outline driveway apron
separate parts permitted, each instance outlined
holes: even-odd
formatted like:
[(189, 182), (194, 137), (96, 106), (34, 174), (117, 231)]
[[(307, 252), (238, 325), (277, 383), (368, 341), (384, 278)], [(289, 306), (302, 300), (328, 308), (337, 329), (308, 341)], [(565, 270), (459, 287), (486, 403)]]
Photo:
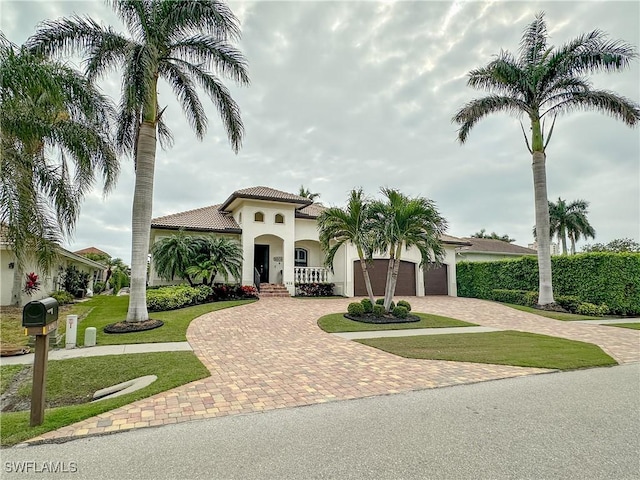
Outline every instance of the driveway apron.
[[(210, 377), (170, 390), (45, 434), (31, 440), (33, 442), (98, 434), (236, 414), (242, 414), (342, 400), (492, 380), (548, 372), (544, 369), (443, 361), (406, 359), (324, 332), (317, 327), (316, 319), (329, 313), (344, 311), (351, 299), (318, 299), (266, 298), (251, 304), (206, 314), (194, 320), (188, 329), (187, 337), (196, 354), (211, 373)], [(640, 331), (555, 321), (480, 300), (445, 297), (411, 297), (413, 310), (448, 316), (490, 327), (539, 333), (595, 343), (621, 363), (640, 361)]]

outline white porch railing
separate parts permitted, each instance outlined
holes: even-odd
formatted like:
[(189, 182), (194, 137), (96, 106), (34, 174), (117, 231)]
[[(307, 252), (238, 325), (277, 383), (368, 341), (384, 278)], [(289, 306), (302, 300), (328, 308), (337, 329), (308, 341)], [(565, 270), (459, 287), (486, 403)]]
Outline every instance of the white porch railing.
[(330, 270), (324, 267), (294, 267), (294, 279), (295, 283), (330, 283)]

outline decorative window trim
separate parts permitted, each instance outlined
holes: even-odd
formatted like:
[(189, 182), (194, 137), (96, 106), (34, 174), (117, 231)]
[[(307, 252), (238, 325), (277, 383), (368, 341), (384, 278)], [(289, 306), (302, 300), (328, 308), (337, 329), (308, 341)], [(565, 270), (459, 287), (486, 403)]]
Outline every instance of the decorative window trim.
[[(294, 253), (294, 266), (299, 267), (307, 267), (308, 265), (308, 257), (309, 259), (308, 251), (306, 248), (298, 247), (296, 247)], [(303, 253), (304, 251), (304, 255), (299, 255), (299, 253)]]
[(284, 215), (280, 213), (276, 213), (274, 217), (274, 222), (277, 224), (284, 224), (285, 222)]
[(264, 223), (264, 213), (260, 211), (254, 213), (254, 222)]

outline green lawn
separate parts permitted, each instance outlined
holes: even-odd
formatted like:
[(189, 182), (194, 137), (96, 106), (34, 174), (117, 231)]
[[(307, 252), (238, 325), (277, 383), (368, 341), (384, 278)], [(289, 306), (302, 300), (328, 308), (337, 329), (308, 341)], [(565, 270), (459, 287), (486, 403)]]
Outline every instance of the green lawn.
[(24, 365), (6, 365), (0, 367), (0, 394), (4, 393), (11, 383), (13, 379), (24, 367)]
[(598, 319), (602, 317), (596, 317), (584, 315), (580, 315), (568, 313), (556, 312), (551, 312), (537, 309), (530, 307), (519, 305), (506, 303), (496, 302), (509, 307), (522, 311), (545, 317), (563, 321), (590, 320)]
[(607, 324), (607, 326), (611, 326), (623, 328), (640, 330), (640, 323), (636, 322), (637, 323), (625, 323)]
[(456, 319), (429, 314), (410, 312), (422, 318), (419, 322), (384, 324), (373, 324), (354, 321), (345, 318), (343, 313), (335, 313), (321, 317), (317, 322), (319, 327), (323, 330), (329, 333), (344, 332), (367, 331), (392, 330), (426, 328), (438, 328), (455, 327), (476, 326), (476, 324), (469, 323)]
[[(46, 409), (44, 423), (37, 427), (29, 427), (29, 411), (5, 413), (0, 414), (1, 425), (0, 442), (3, 446), (12, 445), (28, 439), (133, 402), (187, 383), (209, 376), (209, 372), (192, 352), (163, 352), (159, 353), (132, 354), (81, 358), (48, 362), (46, 396), (47, 406), (76, 403), (72, 405)], [(150, 385), (138, 391), (119, 397), (94, 403), (86, 403), (97, 390), (145, 375), (155, 375), (159, 378)], [(1, 366), (0, 370), (3, 380), (6, 374), (14, 373), (14, 366)], [(19, 390), (19, 394), (30, 396), (30, 385), (24, 385)]]
[(596, 345), (549, 336), (515, 331), (502, 331), (498, 332), (384, 338), (356, 340), (357, 342), (408, 358), (469, 362), (555, 369), (572, 369), (611, 365), (617, 365), (616, 361), (606, 354)]
[(165, 312), (150, 312), (150, 318), (164, 321), (164, 326), (153, 330), (122, 334), (107, 334), (102, 331), (103, 327), (109, 324), (124, 320), (127, 312), (129, 296), (113, 296), (99, 295), (86, 302), (92, 309), (87, 318), (79, 323), (77, 338), (77, 345), (84, 345), (84, 334), (87, 327), (97, 327), (97, 345), (114, 345), (136, 343), (178, 342), (186, 341), (186, 331), (191, 321), (201, 315), (214, 311), (254, 302), (256, 300), (238, 300), (209, 303)]

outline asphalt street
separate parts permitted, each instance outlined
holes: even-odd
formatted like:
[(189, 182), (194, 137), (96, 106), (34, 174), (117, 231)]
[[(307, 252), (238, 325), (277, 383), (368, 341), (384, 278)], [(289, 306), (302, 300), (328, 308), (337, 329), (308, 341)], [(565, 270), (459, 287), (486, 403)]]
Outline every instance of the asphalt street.
[(272, 411), (267, 413), (203, 420), (54, 444), (3, 449), (1, 478), (76, 479), (367, 479), (640, 479), (640, 363), (621, 366), (530, 376), (475, 384)]

